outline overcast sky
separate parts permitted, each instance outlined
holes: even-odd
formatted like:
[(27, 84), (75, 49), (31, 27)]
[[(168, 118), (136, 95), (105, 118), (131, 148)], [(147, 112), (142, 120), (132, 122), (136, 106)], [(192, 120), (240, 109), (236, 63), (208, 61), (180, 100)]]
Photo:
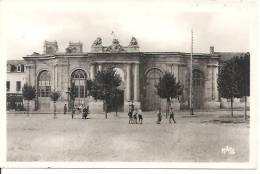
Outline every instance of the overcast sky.
[(186, 4), (182, 4), (181, 1), (144, 1), (140, 2), (136, 1), (76, 1), (27, 1), (23, 0), (23, 2), (15, 1), (1, 1), (1, 26), (2, 50), (7, 59), (20, 59), (24, 56), (36, 52), (43, 53), (43, 43), (45, 40), (52, 41), (57, 40), (60, 52), (63, 52), (67, 46), (69, 41), (75, 42), (82, 41), (84, 52), (89, 52), (91, 44), (98, 37), (102, 37), (104, 46), (110, 45), (112, 40), (111, 32), (114, 31), (121, 44), (124, 46), (128, 45), (131, 37), (135, 36), (139, 43), (141, 51), (177, 51), (190, 52), (190, 32), (192, 27), (194, 31), (194, 52), (201, 52), (208, 53), (211, 45), (215, 46), (215, 51), (250, 51), (250, 27), (254, 24), (255, 16), (254, 10), (255, 5), (254, 1), (239, 3), (239, 0), (227, 1), (200, 1), (200, 3), (190, 0)]

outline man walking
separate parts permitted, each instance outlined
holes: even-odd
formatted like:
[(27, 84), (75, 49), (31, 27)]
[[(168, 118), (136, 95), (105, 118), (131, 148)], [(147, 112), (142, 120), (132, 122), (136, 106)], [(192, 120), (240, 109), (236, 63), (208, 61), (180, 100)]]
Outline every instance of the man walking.
[(64, 108), (64, 116), (66, 114), (67, 110), (67, 105), (65, 103)]
[(158, 108), (157, 115), (158, 119), (156, 123), (159, 124), (161, 123), (162, 117), (161, 108)]
[(171, 119), (174, 123), (175, 125), (176, 123), (176, 122), (174, 118), (174, 112), (172, 107), (170, 110), (170, 115), (169, 122), (171, 125)]

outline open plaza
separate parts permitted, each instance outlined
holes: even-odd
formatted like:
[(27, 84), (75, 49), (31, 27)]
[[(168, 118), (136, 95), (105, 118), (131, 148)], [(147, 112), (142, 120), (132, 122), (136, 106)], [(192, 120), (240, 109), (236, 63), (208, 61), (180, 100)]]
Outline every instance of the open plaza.
[(27, 117), (27, 114), (7, 114), (7, 161), (56, 161), (60, 162), (65, 161), (102, 162), (156, 162), (160, 161), (167, 162), (247, 162), (249, 159), (249, 121), (243, 122), (243, 111), (235, 111), (234, 118), (230, 118), (230, 111), (224, 110), (215, 110), (213, 111), (207, 111), (195, 112), (195, 116), (190, 117), (188, 111), (182, 111), (175, 113), (176, 124), (169, 124), (169, 120), (163, 116), (161, 124), (156, 124), (157, 117), (155, 112), (143, 112), (143, 124), (128, 124), (128, 118), (127, 113), (120, 112), (116, 117), (114, 112), (108, 114), (108, 119), (105, 119), (105, 114), (96, 114), (90, 113), (87, 119), (81, 119), (81, 115), (76, 115), (73, 120), (70, 114), (58, 114), (56, 119), (53, 118), (53, 114), (46, 114), (34, 113)]

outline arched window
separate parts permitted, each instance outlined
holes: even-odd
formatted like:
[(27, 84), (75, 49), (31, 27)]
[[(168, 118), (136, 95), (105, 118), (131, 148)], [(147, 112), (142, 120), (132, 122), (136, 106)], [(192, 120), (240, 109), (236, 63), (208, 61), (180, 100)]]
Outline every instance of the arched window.
[(199, 70), (195, 69), (194, 71), (193, 69), (193, 87), (198, 88), (203, 86), (203, 73)]
[(79, 70), (76, 70), (72, 73), (71, 78), (71, 82), (74, 87), (74, 93), (76, 98), (82, 98), (87, 97), (87, 89), (86, 87), (87, 77), (86, 73), (82, 70), (78, 69)]
[(147, 79), (149, 80), (153, 80), (155, 83), (156, 85), (159, 81), (159, 80), (162, 76), (162, 72), (159, 70), (155, 68), (154, 68), (150, 70), (147, 75)]
[(154, 68), (150, 70), (149, 70), (146, 76), (146, 82), (145, 103), (145, 110), (149, 111), (154, 110), (156, 110), (160, 105), (160, 99), (158, 95), (157, 94), (157, 90), (155, 86), (158, 84), (159, 80), (163, 75), (163, 74), (159, 69), (155, 68)]
[(42, 71), (39, 76), (38, 79), (38, 96), (41, 97), (49, 97), (50, 95), (51, 89), (50, 78), (51, 80), (50, 74), (49, 72), (45, 70), (46, 71)]

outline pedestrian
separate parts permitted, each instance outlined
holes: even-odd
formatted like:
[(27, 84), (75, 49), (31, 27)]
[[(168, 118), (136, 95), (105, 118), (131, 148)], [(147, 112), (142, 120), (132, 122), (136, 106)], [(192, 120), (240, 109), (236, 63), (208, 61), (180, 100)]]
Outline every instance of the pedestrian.
[(174, 123), (175, 125), (176, 123), (176, 122), (174, 118), (174, 112), (172, 107), (170, 110), (170, 115), (169, 122), (171, 125), (171, 119)]
[(130, 109), (128, 113), (129, 119), (129, 124), (132, 124), (133, 122), (133, 111)]
[(135, 109), (133, 114), (133, 118), (134, 124), (137, 124), (137, 119), (138, 113), (136, 109)]
[(82, 111), (83, 108), (83, 105), (81, 103), (78, 108), (79, 114), (82, 113), (83, 109)]
[(64, 116), (67, 112), (67, 105), (65, 103), (64, 108)]
[(88, 115), (89, 112), (88, 107), (84, 107), (82, 111), (82, 119), (86, 119)]
[(74, 104), (72, 107), (72, 120), (74, 118), (75, 110)]
[(138, 111), (138, 120), (141, 125), (143, 122), (142, 110), (140, 108)]
[(158, 108), (157, 115), (158, 119), (156, 123), (159, 124), (160, 124), (160, 123), (162, 119), (162, 117), (161, 108)]

